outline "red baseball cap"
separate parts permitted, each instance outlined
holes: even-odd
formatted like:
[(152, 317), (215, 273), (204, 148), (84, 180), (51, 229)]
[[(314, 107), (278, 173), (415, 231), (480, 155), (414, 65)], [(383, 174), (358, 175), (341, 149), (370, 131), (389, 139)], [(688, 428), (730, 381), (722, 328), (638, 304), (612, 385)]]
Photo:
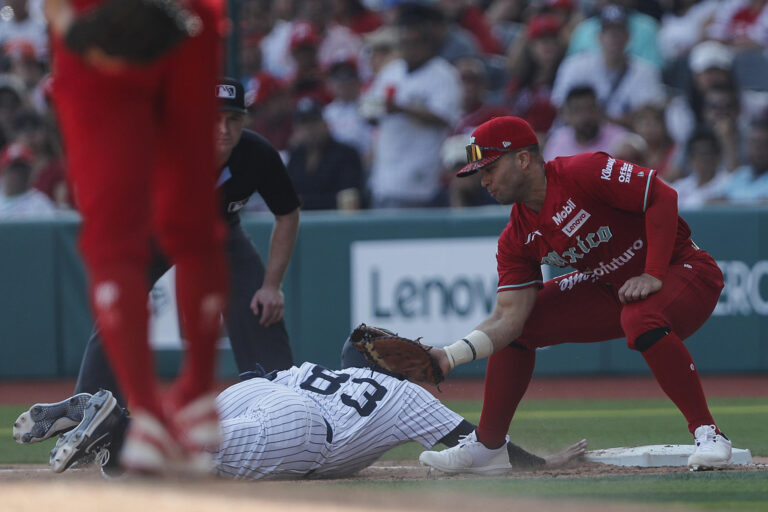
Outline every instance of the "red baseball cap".
[(529, 40), (533, 40), (547, 36), (556, 36), (559, 32), (561, 28), (561, 22), (556, 16), (549, 14), (539, 14), (530, 19), (527, 24), (527, 36)]
[(471, 135), (467, 151), (468, 164), (458, 171), (456, 175), (462, 177), (471, 175), (481, 168), (495, 161), (506, 153), (539, 144), (536, 134), (528, 123), (522, 118), (511, 116), (493, 118), (478, 126)]
[(246, 106), (260, 106), (276, 96), (279, 92), (283, 90), (285, 86), (280, 80), (265, 72), (260, 71), (247, 82), (248, 90), (246, 93)]
[(290, 49), (292, 51), (300, 47), (318, 47), (321, 42), (321, 36), (313, 24), (305, 21), (298, 21), (293, 24), (291, 28), (290, 39)]
[(30, 165), (34, 162), (34, 155), (31, 150), (26, 144), (19, 142), (11, 142), (0, 154), (0, 168), (5, 168), (14, 162), (21, 161)]

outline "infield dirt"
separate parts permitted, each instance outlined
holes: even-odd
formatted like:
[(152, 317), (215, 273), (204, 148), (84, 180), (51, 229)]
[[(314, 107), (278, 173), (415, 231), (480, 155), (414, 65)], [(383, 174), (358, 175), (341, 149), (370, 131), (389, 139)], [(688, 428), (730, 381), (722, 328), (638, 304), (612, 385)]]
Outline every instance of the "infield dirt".
[[(390, 461), (378, 463), (349, 479), (329, 481), (251, 482), (228, 481), (213, 478), (190, 480), (167, 478), (160, 480), (133, 478), (116, 481), (104, 481), (96, 468), (68, 471), (60, 475), (52, 473), (43, 466), (14, 466), (0, 469), (0, 509), (16, 512), (58, 510), (66, 503), (66, 508), (80, 512), (177, 512), (204, 512), (276, 511), (283, 512), (306, 511), (318, 512), (367, 510), (372, 512), (414, 510), (450, 512), (471, 510), (498, 511), (587, 512), (648, 510), (647, 506), (589, 501), (551, 500), (486, 495), (480, 496), (441, 491), (437, 493), (410, 487), (393, 493), (391, 487), (351, 486), (345, 484), (382, 482), (479, 479), (483, 477), (433, 475), (413, 461)], [(581, 462), (565, 468), (511, 473), (507, 478), (587, 478), (615, 475), (646, 475), (686, 472), (688, 468), (624, 468)], [(768, 471), (768, 458), (761, 458), (753, 467), (739, 467), (739, 471)], [(653, 506), (654, 511), (681, 510), (676, 506)]]

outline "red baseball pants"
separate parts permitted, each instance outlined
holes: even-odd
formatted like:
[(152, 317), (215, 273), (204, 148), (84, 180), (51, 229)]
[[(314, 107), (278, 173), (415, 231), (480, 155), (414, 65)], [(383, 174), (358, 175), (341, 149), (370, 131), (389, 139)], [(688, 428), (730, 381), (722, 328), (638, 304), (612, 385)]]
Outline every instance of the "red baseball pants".
[(165, 254), (177, 267), (177, 295), (188, 346), (185, 364), (172, 396), (180, 406), (211, 388), (213, 381), (215, 346), (227, 280), (223, 249), (224, 227), (215, 190), (216, 168), (213, 134), (218, 111), (214, 90), (219, 71), (220, 53), (219, 23), (224, 12), (200, 0), (189, 2), (204, 23), (202, 34), (188, 39), (166, 55), (148, 65), (107, 72), (93, 67), (56, 40), (54, 47), (54, 97), (67, 155), (69, 176), (83, 221), (79, 244), (89, 272), (92, 305), (104, 338), (106, 353), (131, 406), (144, 409), (162, 417), (155, 385), (153, 360), (148, 343), (148, 323), (146, 270), (149, 260), (151, 235), (158, 239)]
[(643, 334), (656, 329), (670, 329), (669, 333), (642, 353), (661, 387), (686, 417), (691, 432), (701, 424), (713, 424), (694, 364), (682, 340), (693, 334), (706, 320), (714, 309), (723, 286), (722, 274), (712, 257), (700, 250), (693, 259), (670, 265), (661, 290), (644, 300), (624, 305), (619, 302), (616, 288), (586, 278), (577, 271), (548, 281), (539, 292), (535, 306), (525, 325), (522, 335), (510, 346), (495, 353), (489, 358), (486, 375), (483, 408), (477, 436), (490, 446), (502, 444), (517, 406), (524, 395), (533, 373), (536, 348), (570, 342), (596, 342), (626, 337), (629, 348), (635, 348), (635, 341)]

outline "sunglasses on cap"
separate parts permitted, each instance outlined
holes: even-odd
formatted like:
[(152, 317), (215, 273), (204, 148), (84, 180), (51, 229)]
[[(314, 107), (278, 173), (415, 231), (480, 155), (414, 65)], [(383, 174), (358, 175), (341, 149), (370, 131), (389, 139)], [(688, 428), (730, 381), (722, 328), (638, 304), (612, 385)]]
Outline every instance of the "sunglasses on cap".
[(488, 151), (510, 153), (518, 152), (527, 148), (523, 148), (514, 149), (493, 147), (483, 147), (476, 144), (470, 144), (465, 147), (467, 156), (468, 163), (475, 163), (490, 155), (484, 155), (484, 151)]

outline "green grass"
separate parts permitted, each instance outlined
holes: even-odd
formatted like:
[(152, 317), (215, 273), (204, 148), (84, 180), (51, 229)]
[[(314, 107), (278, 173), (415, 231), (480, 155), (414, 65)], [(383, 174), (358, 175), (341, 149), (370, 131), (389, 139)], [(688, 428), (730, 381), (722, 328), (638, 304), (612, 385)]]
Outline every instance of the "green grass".
[[(752, 472), (726, 471), (728, 472), (680, 473), (658, 476), (628, 476), (571, 478), (460, 479), (406, 482), (330, 482), (329, 485), (353, 486), (370, 486), (377, 489), (419, 493), (453, 491), (513, 498), (518, 497), (544, 498), (558, 500), (594, 500), (648, 504), (651, 510), (657, 505), (682, 505), (699, 510), (768, 511), (768, 471)], [(684, 419), (668, 400), (552, 400), (524, 401), (514, 419), (510, 433), (513, 442), (538, 453), (552, 453), (584, 437), (588, 439), (590, 449), (650, 444), (686, 444), (691, 442)], [(720, 426), (739, 448), (749, 448), (754, 456), (768, 456), (768, 400), (755, 398), (711, 399), (711, 409)], [(12, 463), (46, 463), (53, 441), (27, 446), (18, 445), (11, 439), (11, 427), (14, 420), (26, 407), (22, 406), (0, 406), (0, 465)], [(454, 401), (445, 404), (475, 423), (479, 420), (480, 401)], [(414, 442), (387, 452), (385, 460), (416, 459), (423, 448)]]
[(55, 444), (55, 439), (29, 445), (21, 445), (16, 443), (12, 437), (12, 425), (18, 415), (25, 411), (29, 406), (0, 405), (0, 465), (22, 463), (34, 463), (39, 464), (48, 462), (48, 454)]

